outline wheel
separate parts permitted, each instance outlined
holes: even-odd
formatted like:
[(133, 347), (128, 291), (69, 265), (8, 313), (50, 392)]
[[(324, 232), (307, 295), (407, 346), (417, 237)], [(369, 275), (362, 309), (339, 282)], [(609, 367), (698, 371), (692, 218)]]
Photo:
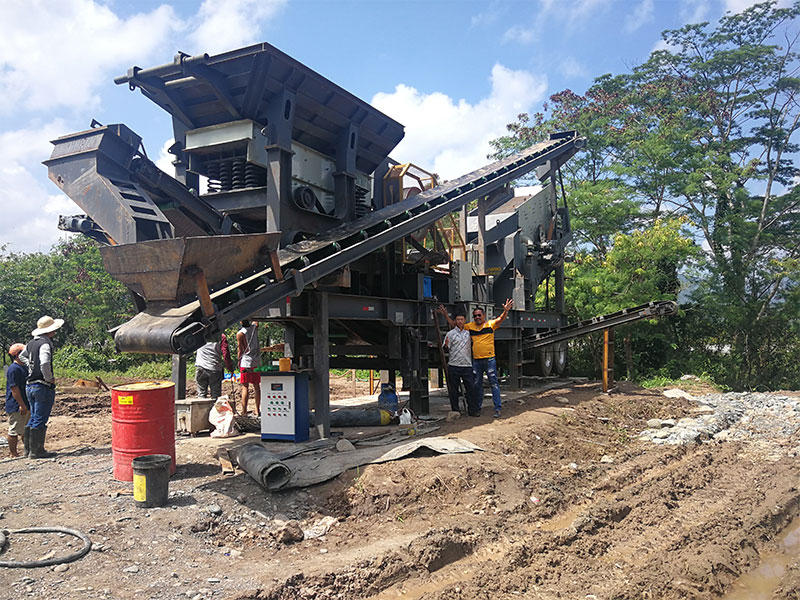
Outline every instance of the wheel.
[(538, 375), (547, 377), (551, 374), (553, 366), (553, 354), (551, 346), (541, 347), (536, 349), (536, 368)]
[(551, 345), (553, 358), (553, 370), (558, 376), (562, 376), (567, 371), (567, 351), (568, 345), (566, 341), (562, 341)]

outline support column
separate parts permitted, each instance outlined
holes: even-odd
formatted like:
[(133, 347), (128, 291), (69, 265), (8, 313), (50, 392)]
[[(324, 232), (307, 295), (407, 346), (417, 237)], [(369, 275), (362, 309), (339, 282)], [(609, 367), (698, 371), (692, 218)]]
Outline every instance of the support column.
[(186, 357), (183, 355), (172, 355), (171, 358), (172, 374), (171, 378), (175, 385), (175, 400), (186, 399)]
[(412, 411), (418, 415), (429, 414), (429, 386), (428, 375), (427, 344), (414, 341), (413, 346), (411, 382), (409, 397), (409, 405)]
[(330, 438), (330, 397), (329, 372), (330, 366), (329, 343), (329, 327), (328, 294), (323, 292), (311, 293), (313, 324), (314, 347), (312, 384), (315, 423), (320, 439)]
[(477, 242), (478, 260), (477, 271), (478, 275), (485, 276), (485, 269), (486, 265), (485, 254), (486, 250), (485, 245), (486, 219), (486, 198), (479, 198), (477, 206), (478, 212), (478, 229)]
[(555, 295), (555, 310), (560, 314), (562, 325), (566, 324), (565, 293), (565, 279), (564, 266), (563, 263), (555, 269), (554, 273)]
[(613, 328), (608, 328), (603, 330), (604, 339), (603, 354), (603, 367), (602, 380), (604, 393), (608, 393), (614, 386), (614, 332)]
[(280, 231), (280, 206), (282, 198), (288, 198), (291, 193), (291, 163), (292, 153), (279, 146), (271, 146), (267, 148), (268, 174), (267, 180), (266, 223), (266, 232), (275, 232)]
[(508, 346), (509, 352), (508, 362), (509, 366), (509, 382), (511, 389), (518, 390), (522, 389), (522, 361), (521, 340), (517, 337), (516, 337), (510, 341)]

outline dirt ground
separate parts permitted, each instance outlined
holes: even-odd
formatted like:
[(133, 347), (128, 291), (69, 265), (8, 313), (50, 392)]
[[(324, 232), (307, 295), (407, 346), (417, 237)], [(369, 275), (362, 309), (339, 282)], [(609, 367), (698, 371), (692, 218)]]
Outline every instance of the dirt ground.
[[(696, 413), (695, 403), (623, 383), (615, 394), (603, 395), (597, 383), (563, 381), (505, 401), (503, 418), (494, 420), (485, 406), (483, 417), (440, 421), (435, 435), (457, 436), (483, 448), (474, 454), (423, 456), (353, 469), (326, 484), (269, 494), (244, 473), (223, 476), (214, 455), (217, 448), (257, 440), (256, 434), (220, 441), (205, 436), (177, 438), (178, 471), (170, 483), (170, 503), (162, 509), (136, 509), (130, 484), (112, 480), (110, 399), (107, 394), (59, 397), (47, 440), (58, 457), (45, 460), (0, 460), (0, 527), (11, 530), (34, 525), (58, 525), (85, 531), (93, 541), (93, 551), (66, 569), (0, 569), (0, 587), (10, 598), (229, 599), (418, 599), (430, 600), (535, 598), (636, 599), (714, 599), (745, 589), (741, 598), (800, 599), (800, 468), (795, 450), (800, 440), (713, 441), (683, 446), (659, 446), (638, 440), (649, 419), (679, 419)], [(0, 560), (38, 558), (54, 549), (58, 555), (75, 550), (75, 538), (52, 535), (15, 536)], [(329, 516), (337, 523), (323, 536), (294, 542), (285, 539), (286, 523), (295, 519), (305, 531)], [(780, 571), (770, 582), (742, 583), (741, 576), (755, 570), (770, 556), (783, 556)], [(686, 382), (688, 392), (702, 393), (702, 385)], [(442, 400), (433, 413), (446, 414)], [(342, 430), (344, 436), (355, 440), (354, 432)], [(351, 382), (337, 381), (343, 392)]]

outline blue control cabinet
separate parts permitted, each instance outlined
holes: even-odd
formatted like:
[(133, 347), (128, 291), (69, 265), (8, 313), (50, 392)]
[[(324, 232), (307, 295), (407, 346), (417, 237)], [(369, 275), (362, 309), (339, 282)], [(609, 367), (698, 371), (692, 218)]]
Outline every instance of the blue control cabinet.
[(297, 442), (303, 442), (309, 440), (309, 379), (307, 373), (271, 371), (261, 373), (261, 440), (283, 440)]

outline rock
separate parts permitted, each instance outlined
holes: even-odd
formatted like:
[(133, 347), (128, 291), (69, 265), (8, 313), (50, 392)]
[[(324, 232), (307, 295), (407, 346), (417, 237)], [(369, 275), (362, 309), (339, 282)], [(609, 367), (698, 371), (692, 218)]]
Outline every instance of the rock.
[(700, 378), (694, 375), (690, 374), (685, 374), (680, 377), (680, 380), (685, 381), (691, 380), (692, 381), (700, 381)]
[(670, 431), (666, 429), (661, 429), (652, 433), (652, 438), (655, 439), (663, 439), (669, 437), (670, 433)]
[(576, 463), (572, 462), (567, 465), (567, 468), (573, 472), (578, 470), (578, 466)]
[(140, 568), (136, 565), (132, 565), (123, 569), (123, 572), (128, 573), (138, 573)]
[(54, 572), (61, 573), (65, 572), (69, 569), (69, 565), (67, 564), (58, 564), (60, 565), (56, 565), (53, 569)]
[(653, 429), (658, 429), (662, 427), (662, 422), (661, 420), (656, 418), (651, 418), (653, 419), (649, 419), (646, 423), (647, 427)]
[(221, 515), (222, 513), (222, 509), (219, 505), (215, 504), (212, 504), (206, 507), (206, 511), (210, 514), (215, 515)]
[(457, 411), (451, 411), (453, 410), (449, 411), (446, 417), (446, 421), (449, 422), (455, 421), (461, 417), (460, 413)]
[(192, 597), (192, 600), (203, 600), (203, 595), (199, 593)]
[(231, 549), (229, 552), (230, 557), (233, 558), (237, 558), (241, 556), (242, 552), (238, 550), (234, 549)]
[(236, 501), (241, 504), (246, 504), (247, 502), (247, 496), (243, 493), (241, 493), (236, 496)]
[(675, 419), (665, 419), (661, 421), (661, 427), (664, 428), (668, 428), (673, 427), (677, 424)]
[(662, 394), (667, 397), (674, 398), (685, 398), (690, 400), (694, 399), (694, 396), (678, 388), (668, 389), (663, 391)]
[(208, 578), (207, 581), (209, 583), (216, 584), (221, 582), (220, 578), (212, 577), (210, 578)]
[(279, 543), (288, 544), (304, 540), (304, 533), (299, 523), (295, 520), (289, 521), (281, 528), (276, 533), (276, 539)]
[(274, 516), (273, 521), (276, 526), (280, 527), (286, 524), (290, 520), (288, 516), (283, 513), (276, 513)]
[(190, 531), (194, 533), (207, 531), (211, 527), (211, 522), (208, 520), (202, 520), (195, 523), (190, 526)]
[(601, 463), (607, 464), (611, 464), (615, 462), (613, 457), (612, 457), (608, 455), (603, 455), (600, 460)]
[(563, 397), (553, 397), (554, 401), (558, 403), (563, 405), (567, 405), (571, 403), (569, 401), (567, 398)]
[(348, 440), (344, 438), (338, 440), (336, 444), (336, 450), (339, 452), (349, 452), (355, 450), (355, 446)]
[(319, 552), (322, 554), (324, 554), (328, 553), (328, 549), (325, 548), (321, 548)]
[(304, 535), (304, 539), (313, 539), (322, 537), (328, 533), (332, 527), (338, 523), (338, 518), (331, 516), (325, 516), (318, 520), (309, 528), (303, 531)]

